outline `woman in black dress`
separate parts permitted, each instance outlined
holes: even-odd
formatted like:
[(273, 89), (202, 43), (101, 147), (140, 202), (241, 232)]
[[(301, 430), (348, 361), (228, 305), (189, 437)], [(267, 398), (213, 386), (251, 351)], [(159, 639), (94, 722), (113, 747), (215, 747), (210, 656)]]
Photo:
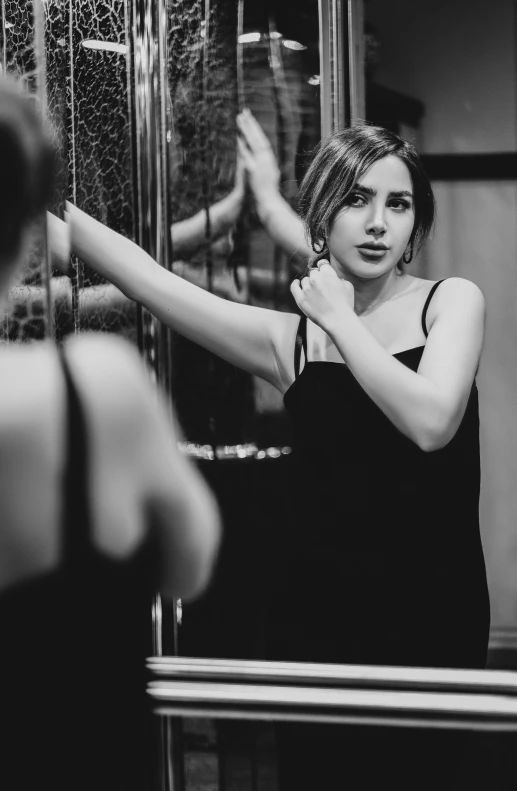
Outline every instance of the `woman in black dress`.
[[(489, 625), (489, 604), (479, 525), (479, 421), (475, 379), (483, 342), (485, 307), (480, 288), (465, 279), (451, 278), (439, 283), (408, 275), (405, 268), (430, 232), (434, 218), (434, 197), (414, 146), (383, 128), (359, 125), (333, 134), (321, 144), (301, 187), (300, 206), (313, 256), (306, 274), (290, 286), (302, 316), (223, 301), (164, 270), (137, 247), (69, 205), (73, 252), (170, 326), (234, 364), (269, 381), (282, 392), (294, 426), (292, 512), (285, 572), (270, 620), (270, 658), (309, 661), (481, 668), (485, 665)], [(271, 194), (273, 219), (299, 240), (299, 219), (286, 211)], [(253, 179), (253, 134), (244, 115), (241, 154)]]

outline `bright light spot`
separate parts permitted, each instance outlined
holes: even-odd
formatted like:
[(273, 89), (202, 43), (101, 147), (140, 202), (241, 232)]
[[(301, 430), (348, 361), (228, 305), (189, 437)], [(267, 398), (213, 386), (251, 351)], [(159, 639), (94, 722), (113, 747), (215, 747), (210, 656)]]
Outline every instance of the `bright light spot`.
[(100, 50), (113, 52), (117, 52), (122, 54), (126, 54), (128, 50), (127, 46), (122, 44), (104, 41), (94, 40), (85, 40), (82, 42), (82, 46), (87, 49)]
[(246, 43), (259, 42), (262, 36), (260, 32), (254, 32), (250, 33), (241, 34), (238, 38), (239, 43)]
[(5, 27), (6, 29), (10, 29), (15, 27), (14, 23), (6, 22), (5, 23)]
[(314, 75), (308, 79), (308, 83), (311, 85), (320, 85), (320, 76), (318, 75)]
[(274, 31), (270, 33), (270, 39), (280, 39), (282, 38), (282, 34), (276, 31)]
[(296, 41), (292, 40), (285, 40), (281, 43), (286, 47), (293, 50), (298, 50), (298, 51), (307, 49), (307, 47)]

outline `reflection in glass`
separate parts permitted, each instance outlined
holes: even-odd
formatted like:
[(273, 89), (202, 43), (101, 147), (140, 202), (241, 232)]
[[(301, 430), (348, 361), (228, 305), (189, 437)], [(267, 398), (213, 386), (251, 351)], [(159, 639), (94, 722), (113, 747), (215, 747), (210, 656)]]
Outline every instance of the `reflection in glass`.
[[(17, 281), (10, 289), (7, 304), (0, 306), (0, 342), (31, 341), (44, 339), (49, 334), (48, 315), (48, 291), (46, 287), (47, 273), (44, 221), (40, 220), (33, 225), (31, 244), (25, 268), (20, 274)], [(43, 114), (45, 110), (45, 86), (44, 82), (45, 68), (40, 56), (43, 50), (43, 30), (41, 5), (37, 2), (22, 4), (7, 0), (0, 7), (0, 41), (1, 73), (17, 79), (38, 105)]]
[[(178, 0), (170, 3), (169, 86), (172, 111), (171, 148), (171, 211), (174, 272), (222, 296), (241, 302), (282, 309), (292, 308), (288, 285), (301, 264), (278, 250), (261, 226), (249, 194), (244, 195), (236, 167), (236, 114), (245, 106), (251, 110), (269, 138), (280, 167), (282, 192), (289, 201), (293, 199), (309, 153), (320, 138), (319, 95), (318, 2), (303, 3), (296, 15), (289, 14), (289, 3), (266, 4), (245, 0), (238, 2), (187, 3)], [(256, 443), (260, 447), (287, 444), (288, 434), (279, 397), (269, 386), (252, 378), (178, 336), (174, 343), (174, 397), (188, 442), (216, 446)], [(203, 232), (196, 246), (185, 242), (186, 221), (201, 212)]]
[[(292, 204), (310, 154), (320, 138), (319, 24), (317, 0), (300, 2), (294, 15), (289, 1), (266, 3), (255, 0), (169, 1), (170, 195), (173, 272), (227, 300), (279, 310), (296, 311), (288, 286), (305, 262), (304, 256), (288, 255), (274, 244), (237, 159), (237, 114), (247, 107), (259, 123), (278, 163), (281, 194)], [(199, 603), (185, 605), (179, 635), (179, 652), (185, 655), (264, 657), (263, 633), (267, 594), (261, 575), (272, 566), (268, 545), (285, 520), (283, 497), (291, 437), (280, 394), (271, 385), (238, 369), (179, 335), (173, 334), (172, 395), (184, 433), (186, 452), (197, 461), (216, 493), (223, 512), (225, 535), (220, 562), (211, 588)]]

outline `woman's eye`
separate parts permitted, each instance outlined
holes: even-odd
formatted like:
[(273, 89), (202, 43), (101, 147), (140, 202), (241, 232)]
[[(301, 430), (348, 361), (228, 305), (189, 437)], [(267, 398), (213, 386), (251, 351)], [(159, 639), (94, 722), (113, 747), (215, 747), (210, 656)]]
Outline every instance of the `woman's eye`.
[(411, 208), (411, 206), (408, 201), (396, 199), (398, 200), (395, 200), (391, 201), (390, 206), (397, 211), (405, 211)]
[(365, 199), (362, 195), (358, 194), (352, 194), (348, 197), (347, 201), (347, 205), (356, 206), (362, 206), (366, 203)]

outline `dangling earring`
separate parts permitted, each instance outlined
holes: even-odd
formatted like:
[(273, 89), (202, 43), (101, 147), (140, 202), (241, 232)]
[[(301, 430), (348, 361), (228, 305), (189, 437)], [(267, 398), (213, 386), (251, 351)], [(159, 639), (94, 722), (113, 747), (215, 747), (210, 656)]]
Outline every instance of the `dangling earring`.
[(406, 250), (402, 257), (402, 259), (403, 263), (407, 264), (411, 263), (414, 254), (413, 247), (413, 242), (412, 240), (409, 246), (409, 255), (407, 248)]

